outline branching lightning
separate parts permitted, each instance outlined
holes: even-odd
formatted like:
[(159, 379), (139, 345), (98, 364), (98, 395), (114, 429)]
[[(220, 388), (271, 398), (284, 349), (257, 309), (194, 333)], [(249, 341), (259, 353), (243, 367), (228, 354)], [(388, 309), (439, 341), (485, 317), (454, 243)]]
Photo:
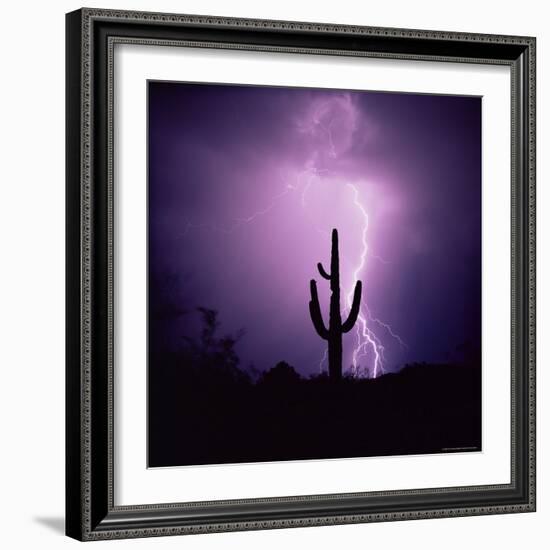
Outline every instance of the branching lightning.
[[(368, 377), (376, 378), (385, 372), (385, 348), (380, 338), (374, 330), (373, 325), (383, 330), (402, 347), (407, 346), (390, 325), (373, 316), (367, 302), (365, 292), (355, 331), (355, 342), (351, 357), (350, 375), (357, 378)], [(282, 199), (294, 193), (299, 193), (301, 205), (304, 213), (316, 230), (323, 234), (329, 234), (328, 229), (318, 227), (308, 214), (307, 201), (309, 194), (313, 192), (316, 185), (323, 176), (332, 172), (327, 169), (315, 166), (317, 157), (315, 154), (313, 160), (308, 163), (308, 167), (297, 174), (295, 184), (287, 183), (281, 191), (272, 197), (266, 205), (243, 218), (236, 218), (226, 225), (209, 223), (193, 224), (188, 220), (182, 235), (186, 235), (191, 229), (207, 229), (228, 234), (267, 215), (279, 204)], [(358, 211), (360, 222), (360, 252), (352, 270), (349, 282), (349, 290), (344, 292), (346, 303), (344, 307), (349, 310), (352, 304), (355, 281), (362, 279), (365, 287), (364, 275), (367, 257), (377, 260), (384, 264), (390, 263), (369, 252), (368, 237), (369, 216), (360, 196), (359, 190), (355, 184), (347, 183), (351, 193), (350, 197), (351, 205)], [(309, 122), (301, 126), (300, 130), (314, 135), (318, 128), (327, 139), (326, 152), (331, 159), (336, 159), (338, 155), (332, 130), (335, 115), (330, 110), (330, 106), (323, 104), (313, 115)], [(327, 352), (325, 348), (319, 363), (319, 370), (323, 373), (327, 360)], [(326, 122), (323, 118), (329, 115), (331, 119)]]
[[(379, 373), (383, 368), (382, 362), (383, 348), (379, 340), (371, 331), (361, 308), (358, 319), (358, 325), (356, 331), (356, 346), (353, 351), (352, 358), (352, 375), (356, 376), (360, 376), (359, 367), (359, 358), (365, 355), (365, 351), (367, 347), (371, 348), (373, 355), (372, 377), (377, 377)], [(359, 193), (356, 187), (352, 184), (347, 184), (353, 190), (353, 203), (361, 214), (362, 221), (361, 240), (361, 251), (359, 261), (352, 275), (352, 279), (353, 283), (360, 278), (365, 266), (368, 249), (367, 239), (368, 221), (368, 214), (359, 199)], [(348, 308), (351, 308), (353, 297), (353, 291), (349, 291), (347, 295)]]
[(205, 223), (195, 224), (188, 220), (187, 220), (183, 231), (180, 237), (186, 236), (191, 229), (208, 229), (217, 232), (228, 234), (232, 233), (237, 229), (244, 225), (248, 224), (265, 215), (271, 211), (283, 197), (296, 190), (295, 186), (291, 184), (287, 184), (283, 191), (274, 196), (266, 206), (244, 218), (235, 218), (228, 225), (223, 225), (212, 223)]
[[(384, 372), (385, 349), (380, 339), (371, 327), (375, 324), (384, 329), (402, 346), (407, 346), (389, 325), (376, 318), (372, 314), (365, 297), (364, 297), (355, 331), (356, 335), (356, 342), (352, 354), (352, 363), (350, 369), (350, 374), (355, 377), (371, 376), (375, 378)], [(351, 308), (355, 281), (361, 279), (365, 268), (368, 250), (367, 234), (369, 222), (367, 210), (362, 202), (357, 186), (351, 183), (346, 184), (352, 191), (353, 204), (360, 214), (361, 224), (361, 247), (359, 257), (352, 272), (349, 290), (346, 294), (347, 309)], [(326, 135), (328, 143), (328, 156), (334, 159), (337, 157), (335, 142), (332, 130), (335, 115), (328, 103), (322, 103), (314, 114), (310, 125), (305, 125), (308, 132), (314, 134), (317, 126)], [(372, 364), (370, 369), (361, 366), (360, 361), (369, 355), (369, 350)], [(352, 134), (355, 128), (355, 123), (352, 111), (350, 128), (347, 130)], [(326, 360), (326, 350), (320, 364), (321, 370)], [(369, 256), (375, 258), (384, 263), (388, 263), (372, 254)], [(350, 108), (350, 102), (344, 102), (345, 108)], [(302, 197), (302, 204), (305, 205), (305, 191)], [(324, 117), (330, 116), (328, 122), (324, 122)]]

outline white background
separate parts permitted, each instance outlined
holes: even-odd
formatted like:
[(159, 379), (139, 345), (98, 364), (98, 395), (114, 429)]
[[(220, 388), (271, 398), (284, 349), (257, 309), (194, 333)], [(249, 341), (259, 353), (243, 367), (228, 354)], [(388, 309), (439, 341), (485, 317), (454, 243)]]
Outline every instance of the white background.
[[(64, 12), (81, 7), (77, 2), (60, 1), (51, 7), (34, 1), (3, 8), (3, 31), (1, 35), (2, 77), (0, 112), (2, 191), (0, 210), (2, 264), (0, 293), (2, 380), (0, 391), (1, 450), (0, 455), (0, 507), (2, 547), (9, 548), (56, 548), (78, 544), (62, 536), (64, 505), (64, 101)], [(544, 402), (548, 378), (543, 369), (550, 359), (548, 339), (544, 340), (550, 308), (548, 289), (542, 282), (550, 277), (548, 243), (550, 221), (541, 214), (550, 207), (549, 194), (544, 185), (550, 175), (544, 156), (550, 109), (544, 101), (548, 88), (549, 20), (542, 1), (502, 2), (491, 4), (467, 0), (447, 5), (423, 0), (375, 3), (341, 0), (335, 4), (291, 1), (266, 2), (238, 1), (113, 1), (103, 4), (88, 2), (91, 6), (225, 15), (463, 31), (537, 35), (538, 40), (539, 262), (538, 332), (539, 336), (538, 404), (539, 491), (537, 514), (465, 518), (227, 534), (104, 543), (112, 546), (150, 548), (158, 546), (196, 548), (277, 548), (281, 547), (350, 548), (378, 547), (393, 548), (480, 548), (489, 544), (503, 549), (520, 547), (543, 548), (543, 534), (547, 536), (550, 505), (548, 476), (543, 472), (550, 436), (546, 426), (550, 409)]]

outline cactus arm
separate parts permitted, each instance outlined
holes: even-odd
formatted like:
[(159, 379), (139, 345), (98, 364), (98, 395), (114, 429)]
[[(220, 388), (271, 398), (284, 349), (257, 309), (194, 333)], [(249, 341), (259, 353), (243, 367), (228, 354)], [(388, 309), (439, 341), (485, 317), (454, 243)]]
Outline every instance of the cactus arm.
[(311, 299), (309, 303), (309, 309), (311, 318), (314, 326), (317, 332), (322, 339), (328, 340), (329, 335), (329, 331), (325, 327), (323, 320), (318, 298), (317, 287), (315, 280), (311, 280), (310, 285)]
[(342, 332), (346, 333), (350, 331), (356, 323), (360, 309), (362, 289), (362, 285), (361, 281), (357, 281), (355, 286), (353, 300), (351, 309), (348, 317), (346, 321), (342, 325)]
[(330, 280), (331, 276), (327, 273), (320, 262), (317, 264), (318, 270), (319, 272), (322, 277), (328, 280)]

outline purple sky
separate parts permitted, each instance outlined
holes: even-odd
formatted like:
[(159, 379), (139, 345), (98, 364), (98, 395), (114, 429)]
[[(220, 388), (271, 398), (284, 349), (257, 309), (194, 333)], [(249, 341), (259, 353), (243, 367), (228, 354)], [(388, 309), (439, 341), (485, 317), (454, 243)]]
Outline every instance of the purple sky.
[[(149, 82), (149, 249), (151, 282), (150, 303), (162, 308), (191, 311), (199, 305), (218, 310), (222, 334), (246, 330), (237, 348), (243, 367), (252, 364), (264, 370), (284, 359), (303, 374), (318, 373), (326, 346), (313, 329), (308, 310), (310, 278), (317, 279), (323, 312), (328, 323), (328, 283), (319, 276), (315, 265), (320, 261), (329, 269), (331, 228), (339, 228), (342, 294), (352, 291), (356, 273), (364, 283), (361, 336), (355, 330), (344, 337), (344, 370), (352, 364), (355, 349), (360, 370), (372, 372), (378, 354), (382, 363), (378, 369), (395, 370), (410, 361), (445, 361), (457, 358), (456, 347), (467, 341), (480, 345), (481, 303), (481, 98), (467, 97), (309, 89)], [(189, 313), (153, 322), (165, 336), (162, 345), (172, 347), (197, 329), (198, 314)]]

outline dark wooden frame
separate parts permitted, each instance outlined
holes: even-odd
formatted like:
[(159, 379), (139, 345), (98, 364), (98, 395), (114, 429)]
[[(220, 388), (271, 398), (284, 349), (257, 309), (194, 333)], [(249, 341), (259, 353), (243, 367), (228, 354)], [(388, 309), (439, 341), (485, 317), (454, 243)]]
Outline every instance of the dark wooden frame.
[[(73, 538), (87, 540), (286, 527), (535, 511), (535, 38), (504, 36), (196, 16), (84, 9), (67, 14), (66, 58), (67, 70), (67, 220), (66, 499), (66, 533)], [(113, 330), (112, 321), (113, 243), (112, 104), (113, 48), (115, 43), (134, 43), (308, 53), (508, 65), (511, 69), (512, 108), (511, 112), (512, 276), (511, 484), (499, 485), (272, 498), (198, 503), (150, 504), (121, 507), (113, 505), (113, 377)]]

